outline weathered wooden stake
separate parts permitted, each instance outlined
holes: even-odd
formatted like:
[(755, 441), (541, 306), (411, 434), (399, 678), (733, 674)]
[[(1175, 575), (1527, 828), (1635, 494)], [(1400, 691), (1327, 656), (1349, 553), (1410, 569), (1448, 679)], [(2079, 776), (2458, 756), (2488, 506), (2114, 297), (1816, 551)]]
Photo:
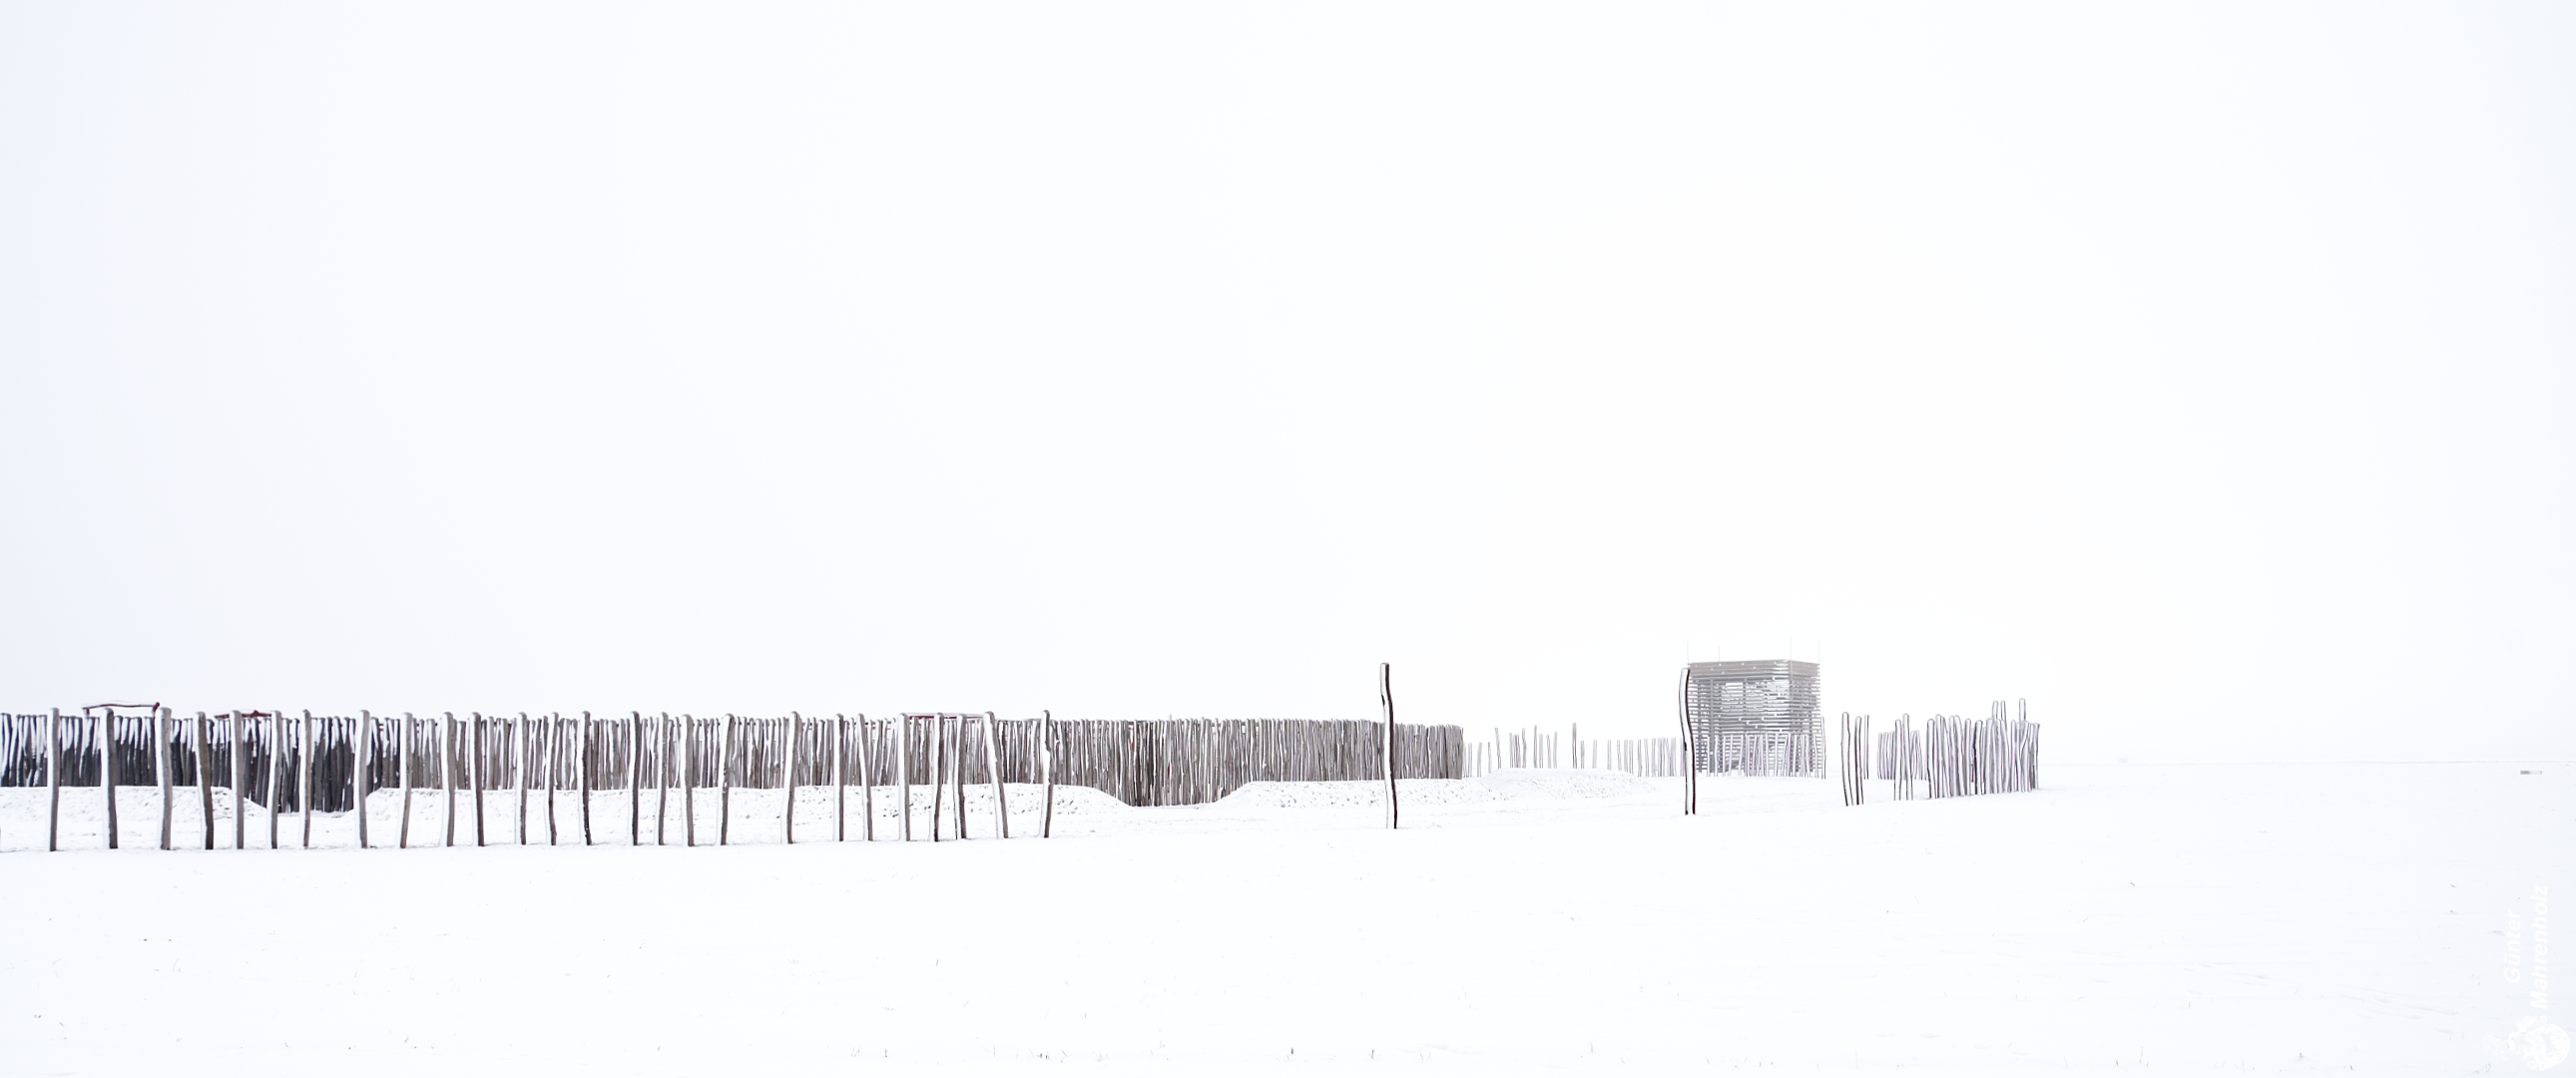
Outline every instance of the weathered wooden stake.
[(309, 709), (301, 713), (300, 730), (301, 749), (298, 762), (299, 782), (299, 807), (302, 819), (301, 843), (303, 848), (311, 848), (314, 800), (316, 733)]
[(640, 813), (642, 768), (644, 756), (642, 741), (643, 723), (639, 710), (630, 714), (626, 741), (629, 753), (629, 764), (627, 786), (630, 805), (630, 846), (640, 846)]
[(60, 785), (62, 764), (60, 738), (61, 712), (53, 708), (46, 727), (46, 750), (49, 811), (47, 851), (59, 852)]
[(199, 711), (195, 722), (193, 743), (194, 766), (200, 798), (203, 829), (203, 849), (212, 851), (215, 840), (215, 824), (211, 793), (210, 756), (208, 749), (208, 718), (205, 712)]
[(1041, 760), (1042, 778), (1045, 784), (1045, 803), (1042, 815), (1042, 838), (1051, 837), (1051, 826), (1055, 779), (1054, 744), (1050, 710), (1044, 710), (1041, 717), (1039, 745)]
[(485, 806), (484, 792), (487, 782), (485, 776), (484, 717), (479, 713), (471, 713), (470, 742), (468, 758), (474, 816), (474, 832), (475, 844), (478, 848), (486, 845)]
[(792, 845), (794, 841), (794, 819), (796, 780), (797, 744), (802, 713), (792, 711), (785, 728), (784, 765), (782, 780), (785, 802), (782, 814), (782, 843)]
[(591, 808), (589, 766), (591, 749), (592, 717), (590, 712), (584, 710), (579, 721), (575, 762), (577, 795), (580, 799), (580, 816), (583, 845), (592, 845)]
[(912, 716), (900, 713), (897, 718), (888, 722), (892, 729), (902, 818), (901, 841), (912, 842), (913, 836), (909, 765), (909, 732), (912, 726)]
[(735, 734), (735, 716), (729, 712), (723, 721), (722, 740), (717, 765), (720, 815), (719, 822), (719, 845), (729, 844), (729, 801), (732, 772), (730, 766), (733, 757)]
[(1005, 790), (995, 738), (995, 714), (989, 711), (984, 714), (983, 731), (983, 749), (989, 777), (996, 803), (997, 827), (999, 837), (1006, 839), (1010, 838)]
[(173, 815), (171, 762), (169, 758), (169, 708), (155, 708), (150, 720), (154, 753), (155, 778), (160, 790), (160, 815), (159, 848), (166, 851), (172, 848), (172, 819)]
[(830, 727), (830, 775), (834, 790), (835, 821), (833, 831), (833, 842), (846, 841), (846, 777), (844, 769), (844, 757), (847, 751), (847, 720), (845, 715), (837, 713)]
[(371, 714), (363, 709), (354, 726), (352, 743), (353, 753), (352, 787), (353, 797), (353, 809), (357, 822), (357, 844), (359, 849), (366, 849), (368, 844), (368, 815), (365, 802), (367, 792), (366, 780), (373, 728)]
[(863, 804), (863, 819), (862, 836), (864, 841), (873, 842), (873, 752), (869, 723), (864, 713), (858, 715), (859, 739), (859, 773)]
[(684, 805), (684, 841), (686, 846), (695, 847), (694, 783), (695, 759), (693, 716), (683, 713), (679, 730), (683, 757), (680, 779)]
[(546, 819), (546, 836), (551, 847), (557, 843), (556, 796), (563, 720), (559, 713), (552, 713), (540, 723), (536, 736), (537, 758), (541, 760), (543, 769)]
[(115, 785), (113, 724), (113, 709), (105, 709), (97, 724), (97, 741), (101, 755), (101, 787), (104, 803), (104, 814), (106, 822), (105, 847), (112, 850), (118, 848), (117, 817), (114, 790)]
[(1381, 698), (1384, 720), (1382, 751), (1387, 781), (1386, 802), (1387, 806), (1386, 817), (1388, 828), (1395, 829), (1399, 826), (1400, 814), (1398, 802), (1396, 742), (1396, 716), (1391, 687), (1391, 664), (1381, 662)]
[(943, 802), (946, 797), (946, 714), (934, 714), (931, 752), (933, 765), (931, 832), (931, 842), (939, 842)]

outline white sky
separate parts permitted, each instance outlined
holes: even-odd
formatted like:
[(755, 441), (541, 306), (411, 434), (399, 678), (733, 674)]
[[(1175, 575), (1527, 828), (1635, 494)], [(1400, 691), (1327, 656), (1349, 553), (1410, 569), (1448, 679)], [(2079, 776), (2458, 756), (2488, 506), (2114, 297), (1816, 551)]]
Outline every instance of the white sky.
[(2576, 570), (2576, 63), (2576, 6), (2530, 5), (1265, 5), (8, 5), (0, 21), (0, 709), (159, 699), (187, 709), (824, 711), (950, 708), (1080, 717), (1369, 717), (1385, 659), (1407, 720), (1665, 734), (1684, 658), (1822, 657), (1830, 712), (1981, 714), (1988, 698), (2028, 697), (2061, 760), (2576, 756)]

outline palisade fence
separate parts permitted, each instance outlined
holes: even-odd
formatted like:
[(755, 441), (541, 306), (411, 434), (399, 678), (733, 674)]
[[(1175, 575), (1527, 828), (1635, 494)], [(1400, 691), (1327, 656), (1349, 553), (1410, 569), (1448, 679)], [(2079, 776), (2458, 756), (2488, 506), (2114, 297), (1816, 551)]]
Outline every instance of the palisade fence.
[[(1650, 779), (1683, 775), (1685, 743), (1680, 737), (1583, 740), (1576, 725), (1561, 733), (1534, 727), (1511, 731), (1495, 730), (1490, 741), (1481, 740), (1469, 746), (1465, 775), (1475, 777), (1510, 768), (1574, 768), (1622, 771)], [(1824, 769), (1814, 737), (1802, 734), (1718, 734), (1711, 739), (1714, 758), (1699, 761), (1702, 773), (1734, 773), (1749, 776), (1820, 776)]]
[(1869, 777), (1889, 781), (1891, 800), (1907, 800), (2025, 791), (2038, 789), (2037, 754), (2040, 725), (2027, 721), (2027, 700), (2021, 700), (2015, 716), (2005, 701), (1992, 701), (1987, 718), (1963, 721), (1959, 716), (1933, 716), (1918, 729), (1909, 716), (1901, 716), (1889, 731), (1870, 736), (1871, 718), (1843, 713), (1839, 723), (1842, 792), (1846, 806), (1864, 803)]
[[(144, 785), (190, 790), (202, 802), (206, 849), (216, 847), (215, 789), (267, 808), (273, 846), (280, 813), (348, 813), (368, 791), (405, 790), (399, 845), (411, 844), (410, 790), (446, 791), (449, 822), (423, 844), (453, 840), (458, 789), (478, 808), (486, 791), (542, 792), (550, 807), (559, 791), (579, 796), (582, 841), (592, 840), (591, 793), (624, 790), (631, 841), (641, 841), (645, 794), (681, 800), (691, 843), (695, 841), (697, 791), (713, 789), (724, 806), (732, 788), (832, 787), (845, 802), (853, 785), (870, 808), (865, 828), (874, 833), (873, 789), (895, 786), (905, 807), (904, 837), (911, 837), (912, 788), (930, 789), (933, 838), (943, 790), (953, 788), (961, 828), (968, 786), (991, 786), (996, 823), (1008, 836), (1007, 783), (1088, 785), (1133, 806), (1182, 805), (1215, 801), (1250, 781), (1383, 780), (1387, 753), (1383, 724), (1369, 721), (1247, 720), (1074, 721), (997, 719), (990, 714), (926, 713), (872, 720), (864, 717), (543, 716), (321, 716), (250, 711), (180, 718), (163, 709), (151, 715), (0, 715), (0, 786), (52, 786), (58, 818), (63, 786)], [(1463, 777), (1466, 744), (1461, 727), (1399, 724), (1393, 748), (1399, 778)], [(170, 795), (162, 799), (161, 846), (170, 848)], [(106, 798), (107, 843), (115, 845), (114, 798)], [(233, 845), (243, 845), (244, 814), (235, 811)], [(716, 841), (728, 842), (729, 819), (718, 815)], [(359, 841), (367, 843), (365, 813), (358, 813)]]

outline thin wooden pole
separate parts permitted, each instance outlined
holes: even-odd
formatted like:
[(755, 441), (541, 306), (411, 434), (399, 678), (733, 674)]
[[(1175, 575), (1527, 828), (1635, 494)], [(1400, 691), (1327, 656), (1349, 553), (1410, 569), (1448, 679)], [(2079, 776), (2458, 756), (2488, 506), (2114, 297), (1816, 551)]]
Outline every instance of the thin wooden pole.
[(901, 840), (907, 842), (913, 841), (909, 764), (911, 755), (909, 751), (909, 734), (912, 724), (912, 716), (900, 713), (897, 718), (889, 721), (894, 735), (893, 739), (902, 816)]
[(844, 767), (844, 757), (847, 751), (847, 720), (845, 715), (837, 713), (830, 727), (830, 775), (834, 790), (835, 821), (833, 831), (833, 842), (846, 841), (846, 777)]
[(997, 829), (1000, 838), (1006, 839), (1010, 838), (1005, 789), (995, 737), (996, 714), (989, 711), (984, 714), (983, 727), (983, 749), (988, 773), (996, 804)]
[(864, 841), (874, 842), (873, 827), (874, 818), (873, 803), (873, 760), (872, 739), (867, 718), (863, 712), (858, 715), (859, 739), (858, 757), (863, 806), (863, 819), (862, 836)]
[(732, 772), (730, 766), (733, 757), (735, 734), (735, 716), (729, 712), (724, 719), (722, 731), (722, 742), (717, 763), (720, 814), (719, 823), (719, 845), (729, 844), (729, 801)]
[(279, 848), (279, 809), (282, 802), (283, 780), (282, 776), (286, 756), (284, 744), (285, 720), (282, 709), (270, 712), (267, 745), (270, 757), (270, 766), (268, 770), (267, 796), (268, 848), (272, 850)]
[(1045, 786), (1045, 803), (1042, 815), (1042, 838), (1051, 837), (1051, 824), (1055, 785), (1055, 744), (1050, 711), (1042, 711), (1040, 730), (1040, 753), (1042, 776)]
[(49, 813), (47, 851), (58, 852), (59, 846), (62, 755), (60, 731), (61, 716), (60, 709), (52, 709), (46, 728), (46, 748)]
[(1696, 762), (1692, 759), (1689, 705), (1689, 672), (1686, 665), (1682, 673), (1677, 691), (1677, 705), (1681, 727), (1680, 764), (1684, 780), (1684, 815), (1695, 815), (1697, 810), (1696, 795)]
[(631, 713), (627, 726), (627, 739), (629, 765), (627, 784), (630, 806), (630, 846), (640, 846), (640, 815), (642, 767), (644, 758), (642, 737), (643, 723), (639, 710)]
[[(666, 845), (667, 825), (667, 805), (671, 774), (671, 754), (676, 746), (670, 741), (673, 725), (668, 713), (659, 713), (654, 727), (655, 751), (655, 774), (657, 786), (657, 813), (656, 846)], [(685, 732), (681, 740), (685, 743)]]
[(527, 813), (529, 786), (529, 771), (533, 758), (533, 746), (531, 739), (536, 731), (523, 711), (512, 731), (511, 741), (518, 754), (514, 771), (517, 799), (517, 818), (516, 833), (518, 845), (528, 845)]
[(473, 821), (475, 845), (479, 848), (486, 844), (485, 806), (484, 793), (486, 787), (484, 737), (485, 721), (480, 712), (471, 713), (468, 753), (469, 778), (472, 788)]
[(299, 737), (301, 745), (298, 762), (299, 788), (299, 807), (302, 818), (301, 845), (310, 849), (312, 832), (315, 749), (317, 740), (310, 710), (303, 710), (301, 714)]
[(357, 821), (358, 848), (363, 849), (368, 845), (368, 815), (366, 805), (366, 777), (371, 749), (373, 726), (371, 714), (363, 709), (353, 729), (353, 763), (352, 776), (353, 808)]
[(785, 728), (784, 765), (782, 779), (782, 788), (785, 800), (782, 815), (782, 843), (792, 845), (794, 841), (794, 818), (796, 781), (797, 743), (801, 725), (801, 713), (792, 711)]
[(545, 833), (550, 847), (557, 843), (556, 794), (561, 753), (563, 720), (559, 713), (552, 713), (538, 724), (535, 745), (537, 749), (535, 758), (540, 760), (544, 778), (545, 810), (547, 814)]
[(935, 843), (940, 841), (942, 804), (946, 797), (946, 735), (947, 717), (943, 712), (932, 715), (933, 729), (931, 750), (933, 758), (931, 841)]
[(215, 841), (215, 828), (210, 769), (211, 758), (208, 749), (208, 716), (201, 710), (197, 715), (193, 729), (194, 768), (200, 797), (204, 850), (213, 850)]
[[(456, 759), (452, 750), (456, 743), (456, 712), (450, 711), (440, 715), (438, 721), (438, 803), (447, 807), (447, 825), (441, 829), (442, 837), (438, 844), (442, 846), (456, 846)], [(411, 819), (411, 814), (407, 809), (403, 814), (403, 819)]]
[(104, 710), (97, 724), (99, 750), (101, 754), (101, 787), (104, 803), (104, 814), (106, 821), (105, 848), (118, 849), (117, 818), (114, 790), (115, 782), (113, 708)]
[(1386, 822), (1390, 829), (1398, 829), (1400, 817), (1397, 781), (1398, 772), (1396, 750), (1396, 715), (1391, 686), (1391, 664), (1381, 662), (1381, 699), (1384, 722), (1382, 752), (1387, 783), (1386, 798)]
[(588, 846), (593, 844), (591, 820), (590, 760), (592, 739), (592, 715), (585, 710), (578, 721), (577, 753), (575, 759), (577, 796), (580, 800), (580, 816), (583, 845)]
[(154, 752), (155, 777), (160, 791), (160, 815), (159, 848), (166, 851), (172, 849), (172, 769), (169, 757), (170, 713), (168, 708), (156, 708), (150, 719)]
[(683, 765), (680, 777), (684, 806), (684, 841), (686, 846), (695, 847), (694, 783), (695, 761), (694, 721), (692, 716), (684, 713), (679, 729), (683, 759)]
[(400, 812), (400, 823), (398, 831), (398, 849), (407, 849), (412, 812), (413, 781), (412, 764), (415, 716), (407, 711), (402, 718), (396, 743), (398, 758), (398, 781), (401, 787)]

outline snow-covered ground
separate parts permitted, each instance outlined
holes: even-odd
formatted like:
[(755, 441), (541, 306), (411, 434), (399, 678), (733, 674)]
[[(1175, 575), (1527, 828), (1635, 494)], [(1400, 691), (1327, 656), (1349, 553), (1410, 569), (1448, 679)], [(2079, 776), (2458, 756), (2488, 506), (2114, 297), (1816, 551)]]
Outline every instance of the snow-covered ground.
[[(157, 851), (157, 791), (122, 791), (123, 851), (97, 851), (97, 791), (65, 790), (67, 853), (43, 854), (43, 790), (0, 791), (0, 1073), (568, 1073), (735, 1074), (775, 1064), (817, 1073), (1385, 1071), (1473, 1074), (1560, 1070), (1880, 1069), (1954, 1075), (2039, 1070), (2522, 1073), (2495, 1044), (2529, 1014), (2532, 891), (2576, 880), (2576, 766), (2447, 764), (2047, 768), (2042, 792), (1842, 808), (1816, 779), (1704, 779), (1702, 817), (1677, 817), (1677, 781), (1555, 771), (1405, 785), (1403, 831), (1380, 830), (1376, 784), (1263, 784), (1206, 807), (1131, 810), (1091, 791), (1060, 790), (1055, 840), (991, 841), (989, 794), (972, 792), (970, 842), (829, 844), (829, 791), (804, 792), (796, 847), (777, 844), (778, 795), (736, 790), (731, 848), (628, 848), (623, 795), (593, 802), (595, 847), (517, 848), (508, 795), (486, 796), (490, 847), (350, 850), (350, 816), (317, 817), (315, 850)], [(415, 843), (436, 835), (444, 812), (435, 795), (414, 795)], [(2507, 984), (2507, 915), (2524, 919), (2523, 982)], [(1014, 835), (1035, 834), (1035, 788), (1011, 788)], [(372, 798), (371, 839), (392, 842), (398, 796)], [(173, 828), (184, 846), (201, 835), (192, 789)], [(579, 843), (578, 813), (558, 794), (558, 841)], [(712, 794), (700, 797), (701, 842), (712, 841)]]

